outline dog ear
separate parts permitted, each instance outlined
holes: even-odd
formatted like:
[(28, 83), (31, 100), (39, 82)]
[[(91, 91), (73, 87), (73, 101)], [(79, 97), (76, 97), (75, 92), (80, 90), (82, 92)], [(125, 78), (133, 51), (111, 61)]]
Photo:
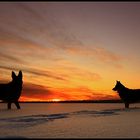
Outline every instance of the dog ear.
[(18, 76), (18, 77), (22, 78), (22, 71), (20, 69)]
[(12, 79), (15, 79), (16, 78), (16, 74), (12, 71)]

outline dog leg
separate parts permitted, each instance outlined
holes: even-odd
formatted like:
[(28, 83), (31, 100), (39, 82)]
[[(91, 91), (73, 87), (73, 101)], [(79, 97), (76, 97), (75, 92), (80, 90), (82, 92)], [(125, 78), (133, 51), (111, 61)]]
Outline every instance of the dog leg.
[(18, 102), (19, 101), (15, 102), (14, 102), (18, 110), (19, 108), (20, 110), (20, 106)]
[(8, 103), (8, 109), (11, 109), (11, 104), (13, 103), (9, 102)]
[(125, 103), (125, 108), (129, 108), (129, 103)]

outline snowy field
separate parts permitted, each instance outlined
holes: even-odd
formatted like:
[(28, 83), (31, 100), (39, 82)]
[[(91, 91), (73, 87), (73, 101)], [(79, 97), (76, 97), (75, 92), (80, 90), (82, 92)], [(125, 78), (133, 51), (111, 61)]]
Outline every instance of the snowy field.
[(134, 104), (130, 105), (130, 109), (124, 109), (124, 104), (120, 103), (91, 103), (20, 103), (21, 107), (21, 110), (17, 110), (13, 103), (11, 111), (6, 109), (7, 105), (1, 102), (0, 107), (0, 138), (140, 138), (140, 104)]

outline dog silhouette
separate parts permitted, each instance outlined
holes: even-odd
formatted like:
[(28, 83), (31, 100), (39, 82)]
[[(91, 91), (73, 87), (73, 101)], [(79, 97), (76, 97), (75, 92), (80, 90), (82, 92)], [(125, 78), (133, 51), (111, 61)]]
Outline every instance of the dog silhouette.
[(126, 87), (122, 84), (121, 83), (120, 81), (116, 81), (116, 85), (115, 86), (112, 90), (117, 91), (118, 92), (121, 99), (124, 103), (125, 104), (125, 108), (129, 108), (129, 104), (131, 103), (135, 103), (140, 101), (140, 89), (130, 89)]
[(19, 108), (20, 110), (20, 106), (18, 100), (21, 94), (22, 88), (22, 82), (23, 84), (22, 77), (22, 71), (19, 71), (19, 73), (17, 77), (16, 75), (12, 70), (12, 75), (11, 75), (12, 77), (12, 81), (6, 84), (0, 84), (0, 100), (1, 100), (8, 103), (7, 105), (8, 109), (11, 109), (11, 104), (14, 103), (15, 103), (15, 104), (18, 110)]

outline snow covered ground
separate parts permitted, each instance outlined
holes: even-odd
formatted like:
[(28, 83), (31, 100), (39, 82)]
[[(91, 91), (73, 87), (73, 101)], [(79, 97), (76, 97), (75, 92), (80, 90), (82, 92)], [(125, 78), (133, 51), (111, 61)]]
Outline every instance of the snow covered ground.
[(130, 109), (124, 109), (124, 105), (120, 103), (105, 103), (103, 104), (99, 103), (95, 104), (89, 103), (21, 103), (21, 110), (17, 110), (13, 103), (11, 111), (6, 109), (7, 105), (1, 102), (0, 107), (0, 138), (140, 138), (140, 104), (134, 104), (130, 105)]

